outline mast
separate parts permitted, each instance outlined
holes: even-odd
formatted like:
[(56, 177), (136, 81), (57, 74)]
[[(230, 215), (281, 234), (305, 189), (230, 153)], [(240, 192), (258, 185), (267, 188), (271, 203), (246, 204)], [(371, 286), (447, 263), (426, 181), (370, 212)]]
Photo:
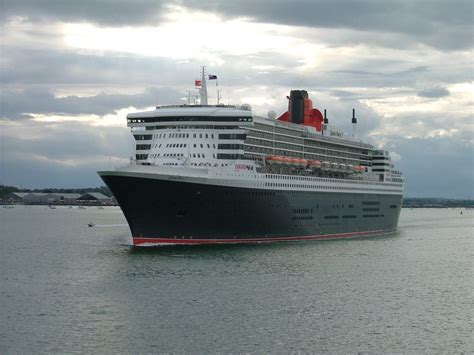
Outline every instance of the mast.
[(357, 139), (357, 118), (355, 116), (355, 110), (353, 107), (352, 114), (353, 112), (352, 121), (352, 137), (353, 139)]
[(205, 66), (202, 66), (202, 70), (201, 87), (199, 90), (200, 98), (201, 98), (200, 103), (202, 105), (208, 105), (207, 87), (205, 73)]

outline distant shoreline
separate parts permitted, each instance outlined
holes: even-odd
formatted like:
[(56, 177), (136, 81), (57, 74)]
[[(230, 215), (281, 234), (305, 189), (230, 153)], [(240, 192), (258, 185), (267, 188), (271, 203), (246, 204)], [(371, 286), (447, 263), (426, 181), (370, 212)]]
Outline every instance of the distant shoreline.
[(112, 204), (90, 203), (83, 203), (79, 204), (75, 203), (9, 203), (4, 201), (0, 201), (0, 205), (3, 206), (53, 206), (78, 207), (82, 206), (85, 207), (114, 207), (119, 205), (117, 204)]

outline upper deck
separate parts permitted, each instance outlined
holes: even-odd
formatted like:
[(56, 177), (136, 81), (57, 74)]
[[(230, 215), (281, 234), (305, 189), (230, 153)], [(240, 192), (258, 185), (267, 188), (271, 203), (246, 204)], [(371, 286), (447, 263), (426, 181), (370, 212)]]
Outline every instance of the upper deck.
[[(247, 164), (255, 171), (280, 174), (306, 175), (359, 180), (404, 182), (396, 170), (391, 177), (393, 166), (388, 155), (383, 157), (383, 161), (376, 161), (377, 167), (372, 169), (373, 159), (378, 154), (373, 145), (366, 143), (342, 133), (333, 127), (319, 131), (313, 127), (254, 115), (248, 106), (241, 107), (218, 105), (174, 105), (170, 106), (159, 106), (155, 110), (128, 114), (127, 121), (137, 142), (135, 155), (137, 163), (149, 165), (203, 167), (211, 169)], [(273, 156), (299, 160), (292, 162), (278, 161), (272, 165), (265, 164), (266, 159)], [(318, 162), (310, 166), (311, 162)]]

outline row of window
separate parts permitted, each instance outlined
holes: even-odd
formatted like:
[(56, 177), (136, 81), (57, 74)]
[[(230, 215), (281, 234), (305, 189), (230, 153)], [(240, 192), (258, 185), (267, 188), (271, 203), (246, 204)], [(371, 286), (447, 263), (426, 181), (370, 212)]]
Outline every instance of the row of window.
[(243, 144), (218, 144), (218, 149), (233, 149), (242, 150), (243, 148)]
[(135, 139), (138, 140), (152, 140), (152, 136), (151, 134), (147, 134), (145, 135), (134, 135)]
[(232, 139), (245, 140), (246, 138), (246, 134), (241, 134), (235, 133), (233, 134), (219, 134), (218, 137), (220, 139)]
[(128, 119), (128, 123), (142, 123), (165, 122), (252, 122), (252, 117), (220, 117), (198, 116), (186, 116), (178, 117), (172, 116), (170, 117), (149, 117), (134, 119)]
[(275, 141), (275, 135), (268, 133), (251, 130), (249, 130), (248, 138), (253, 137), (253, 141), (249, 139), (246, 141), (251, 144), (254, 141), (260, 145), (273, 146), (274, 142), (276, 147), (280, 147), (288, 149), (301, 150), (303, 146), (305, 151), (309, 151), (317, 153), (327, 154), (327, 151), (330, 151), (337, 155), (354, 157), (354, 159), (360, 159), (362, 155), (368, 156), (368, 150), (357, 149), (334, 144), (330, 144), (323, 142), (305, 139), (303, 144), (303, 138), (300, 139), (278, 135)]
[[(291, 175), (275, 174), (265, 174), (265, 178), (267, 179), (290, 180), (297, 181), (320, 182), (348, 183), (362, 185), (377, 185), (393, 187), (400, 187), (399, 184), (386, 183), (382, 183), (371, 181), (362, 181), (342, 179), (328, 178), (323, 178), (308, 176)], [(370, 203), (372, 202), (367, 202)], [(374, 202), (377, 203), (379, 202)]]
[(217, 153), (217, 159), (243, 159), (244, 155), (242, 154), (223, 154), (219, 153), (218, 155)]
[(331, 190), (352, 191), (357, 190), (355, 191), (380, 192), (384, 193), (393, 192), (399, 192), (399, 189), (379, 189), (367, 187), (355, 187), (333, 186), (312, 185), (304, 184), (296, 184), (274, 183), (267, 183), (266, 181), (265, 186), (267, 187), (290, 188), (316, 189)]
[[(278, 139), (283, 140), (295, 143), (301, 143), (303, 138), (303, 134), (302, 130), (294, 129), (297, 127), (282, 127), (260, 124), (262, 123), (255, 123), (254, 128), (250, 130), (252, 130), (253, 133), (254, 129), (273, 133), (268, 133), (261, 136), (272, 140), (274, 135), (282, 136)], [(325, 147), (331, 149), (341, 148), (340, 144), (336, 144), (328, 142), (322, 142), (319, 140), (305, 139), (305, 145), (312, 145)], [(368, 150), (361, 151), (354, 147), (346, 147), (351, 151), (355, 153), (364, 154), (368, 154)], [(326, 137), (322, 136), (317, 138), (327, 139)], [(336, 139), (337, 140), (347, 144), (349, 142), (343, 142), (342, 140)], [(351, 142), (354, 145), (358, 145), (360, 144)], [(365, 143), (364, 146), (368, 146)], [(296, 138), (292, 138), (292, 136)]]
[(305, 208), (296, 208), (298, 209), (293, 209), (293, 213), (298, 214), (312, 213), (313, 211), (312, 207), (311, 209)]
[(296, 127), (292, 127), (288, 126), (282, 127), (270, 125), (267, 125), (259, 123), (255, 123), (255, 126), (254, 124), (255, 129), (258, 129), (271, 132), (280, 133), (297, 137), (301, 137), (302, 133), (301, 128), (300, 129), (296, 129)]
[(293, 216), (292, 215), (291, 220), (313, 220), (313, 216)]
[[(382, 214), (378, 214), (376, 215), (364, 215), (361, 217), (366, 218), (371, 218), (380, 217), (384, 217), (384, 215)], [(353, 219), (358, 217), (355, 215), (343, 215), (342, 218), (345, 219)], [(324, 219), (339, 219), (339, 216), (335, 216), (331, 215), (332, 216), (324, 216)]]
[[(157, 134), (156, 133), (155, 138), (159, 139), (172, 138), (190, 138), (191, 134), (189, 133), (163, 133), (161, 134)], [(212, 132), (211, 134), (207, 133), (193, 133), (191, 138), (210, 139), (208, 138), (214, 139), (214, 135)]]
[[(286, 180), (316, 182), (323, 182), (342, 183), (346, 183), (349, 181), (342, 179), (338, 179), (318, 178), (307, 176), (290, 175), (276, 174), (265, 174), (265, 178), (269, 179)], [(365, 181), (359, 181), (351, 180), (348, 182), (352, 183), (365, 185), (369, 185), (376, 184), (374, 185), (393, 186), (400, 186), (397, 184), (381, 183)], [(379, 202), (368, 201), (363, 203), (369, 205), (374, 203), (379, 205)]]

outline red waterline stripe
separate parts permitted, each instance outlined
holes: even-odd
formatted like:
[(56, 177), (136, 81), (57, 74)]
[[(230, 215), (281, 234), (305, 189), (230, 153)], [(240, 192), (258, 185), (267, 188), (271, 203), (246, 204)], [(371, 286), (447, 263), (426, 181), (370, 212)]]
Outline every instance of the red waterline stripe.
[(287, 237), (252, 238), (240, 239), (195, 239), (159, 238), (133, 237), (133, 244), (134, 246), (158, 244), (166, 244), (170, 245), (181, 244), (224, 244), (247, 243), (275, 242), (282, 241), (314, 240), (346, 238), (358, 236), (367, 236), (377, 234), (383, 234), (395, 231), (393, 230), (375, 230), (373, 231), (356, 232), (335, 234), (319, 235), (309, 236)]

